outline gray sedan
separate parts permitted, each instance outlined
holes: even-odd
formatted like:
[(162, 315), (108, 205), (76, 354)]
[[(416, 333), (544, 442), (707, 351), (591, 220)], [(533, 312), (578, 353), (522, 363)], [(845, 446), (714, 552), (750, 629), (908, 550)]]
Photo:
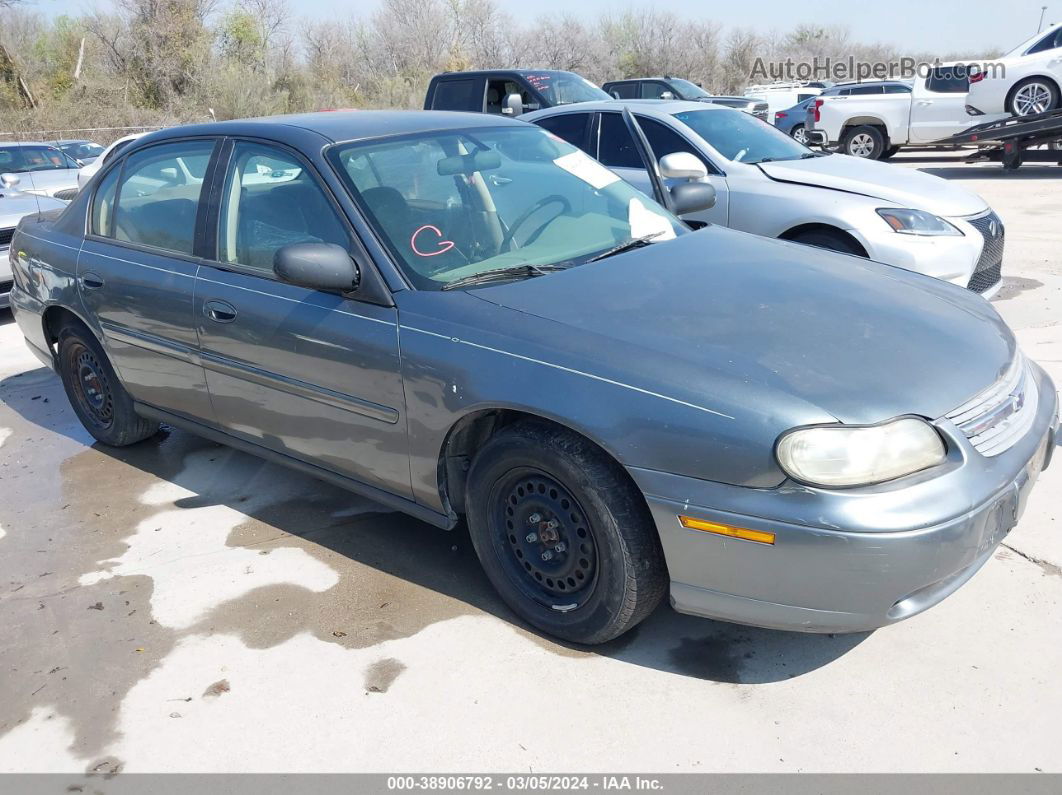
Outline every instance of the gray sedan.
[[(15, 317), (33, 353), (60, 374), (75, 413), (100, 443), (120, 446), (150, 440), (163, 422), (300, 469), (448, 530), (464, 519), (490, 581), (520, 618), (549, 633), (581, 644), (608, 641), (636, 625), (668, 594), (679, 611), (749, 624), (806, 631), (861, 631), (900, 621), (937, 603), (974, 575), (1017, 521), (1033, 483), (1049, 459), (1058, 422), (1055, 388), (987, 302), (956, 286), (864, 259), (711, 226), (696, 232), (588, 156), (538, 127), (507, 119), (438, 112), (326, 113), (175, 128), (142, 137), (106, 165), (58, 219), (23, 220), (13, 243)], [(656, 193), (679, 213), (704, 209), (712, 191), (683, 183)], [(664, 158), (664, 176), (682, 173), (682, 160)]]

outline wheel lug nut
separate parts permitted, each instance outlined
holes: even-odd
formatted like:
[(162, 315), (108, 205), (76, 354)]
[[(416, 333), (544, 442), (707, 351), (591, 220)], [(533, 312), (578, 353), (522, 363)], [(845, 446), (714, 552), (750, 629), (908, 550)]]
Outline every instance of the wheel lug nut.
[(552, 551), (546, 550), (541, 555), (541, 559), (544, 561), (548, 561), (552, 559), (553, 555)]
[(534, 543), (538, 541), (538, 537), (537, 533), (532, 532), (527, 534), (525, 538), (528, 543)]
[(554, 547), (554, 551), (558, 553), (562, 553), (566, 551), (566, 547), (564, 543), (560, 542)]
[(537, 512), (531, 514), (528, 518), (528, 524), (532, 525), (537, 524), (542, 521), (542, 516)]
[(557, 528), (559, 523), (555, 519), (551, 519), (547, 524), (546, 527), (551, 530)]

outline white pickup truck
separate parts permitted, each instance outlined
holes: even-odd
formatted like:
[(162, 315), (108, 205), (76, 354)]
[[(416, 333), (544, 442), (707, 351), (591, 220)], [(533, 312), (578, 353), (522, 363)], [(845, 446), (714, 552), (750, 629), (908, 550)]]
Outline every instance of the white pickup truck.
[(915, 77), (911, 92), (820, 96), (810, 103), (807, 110), (806, 128), (811, 141), (853, 156), (872, 159), (888, 159), (901, 147), (930, 145), (960, 132), (967, 127), (990, 120), (986, 117), (968, 115), (965, 106), (970, 81), (964, 72), (941, 65), (929, 69), (927, 75)]

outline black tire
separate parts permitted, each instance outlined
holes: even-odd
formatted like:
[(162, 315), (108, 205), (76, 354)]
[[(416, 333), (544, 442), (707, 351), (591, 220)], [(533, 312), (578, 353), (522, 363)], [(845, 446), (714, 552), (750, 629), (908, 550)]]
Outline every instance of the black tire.
[(466, 506), (470, 537), (489, 579), (510, 608), (528, 623), (553, 636), (582, 644), (598, 644), (614, 639), (642, 621), (661, 601), (669, 582), (659, 538), (647, 506), (620, 466), (589, 441), (571, 432), (530, 421), (520, 421), (494, 436), (475, 457), (467, 479)]
[(865, 159), (876, 160), (880, 159), (889, 148), (888, 139), (880, 128), (868, 124), (850, 128), (845, 132), (841, 149), (844, 154)]
[(60, 376), (70, 403), (79, 419), (89, 433), (99, 441), (110, 446), (121, 447), (137, 443), (155, 434), (160, 426), (137, 415), (133, 407), (133, 401), (122, 385), (100, 344), (93, 334), (79, 324), (70, 324), (59, 332), (57, 362)]
[(866, 257), (866, 254), (854, 240), (842, 232), (825, 229), (816, 229), (802, 232), (786, 239), (794, 242), (826, 249), (856, 256)]
[(1012, 88), (1007, 97), (1006, 104), (1006, 110), (1014, 116), (1025, 116), (1048, 112), (1057, 109), (1060, 104), (1060, 91), (1058, 85), (1049, 78), (1039, 77), (1031, 77), (1020, 81)]

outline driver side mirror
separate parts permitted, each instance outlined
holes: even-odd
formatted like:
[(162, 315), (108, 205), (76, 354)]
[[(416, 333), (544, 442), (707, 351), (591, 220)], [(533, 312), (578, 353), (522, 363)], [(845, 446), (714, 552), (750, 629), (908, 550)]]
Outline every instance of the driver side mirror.
[(711, 209), (716, 204), (716, 189), (708, 182), (686, 182), (672, 186), (669, 190), (673, 211), (675, 215), (681, 216)]
[(665, 91), (660, 94), (660, 99), (665, 100), (671, 100), (675, 99), (675, 95), (670, 91)]
[(521, 116), (524, 111), (523, 101), (521, 95), (516, 93), (512, 93), (506, 96), (504, 105), (502, 109), (502, 114), (516, 117)]
[(5, 188), (12, 189), (20, 183), (20, 179), (15, 173), (4, 173), (0, 175), (0, 182)]
[(274, 257), (274, 272), (284, 282), (317, 290), (347, 293), (355, 291), (360, 283), (360, 270), (347, 251), (339, 245), (328, 243), (298, 243), (285, 246), (276, 251)]

